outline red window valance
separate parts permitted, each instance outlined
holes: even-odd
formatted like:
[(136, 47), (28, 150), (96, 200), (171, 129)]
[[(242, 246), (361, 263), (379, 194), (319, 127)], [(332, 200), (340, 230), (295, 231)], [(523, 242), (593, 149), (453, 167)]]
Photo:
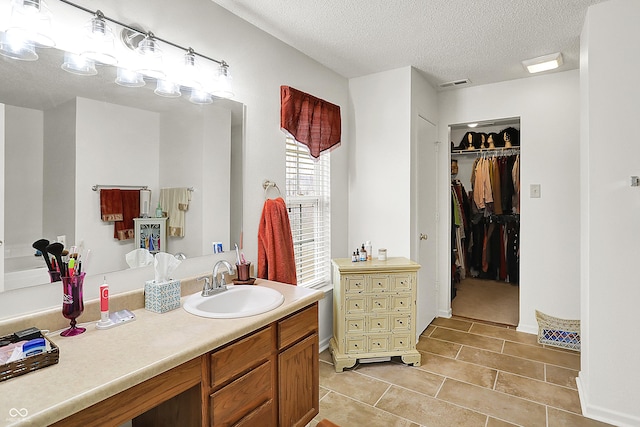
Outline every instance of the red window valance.
[(297, 141), (307, 146), (312, 157), (318, 158), (320, 153), (339, 146), (341, 139), (341, 119), (339, 106), (313, 96), (288, 86), (281, 86), (281, 128), (288, 133)]

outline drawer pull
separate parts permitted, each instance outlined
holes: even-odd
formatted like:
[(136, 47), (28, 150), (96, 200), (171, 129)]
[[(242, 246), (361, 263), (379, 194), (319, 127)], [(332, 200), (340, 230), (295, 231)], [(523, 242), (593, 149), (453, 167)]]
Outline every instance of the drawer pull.
[(381, 326), (380, 322), (378, 322), (377, 325), (380, 326)]
[(403, 321), (399, 320), (398, 319), (398, 323), (402, 325), (403, 323)]

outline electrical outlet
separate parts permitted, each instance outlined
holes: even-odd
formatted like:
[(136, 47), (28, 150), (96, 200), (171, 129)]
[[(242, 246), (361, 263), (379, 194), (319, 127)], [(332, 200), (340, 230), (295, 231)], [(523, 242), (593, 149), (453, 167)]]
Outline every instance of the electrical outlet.
[(531, 184), (530, 187), (530, 198), (540, 198), (541, 196), (541, 189), (540, 184)]
[(66, 235), (59, 235), (61, 236), (57, 236), (57, 242), (62, 243), (62, 244), (66, 249)]

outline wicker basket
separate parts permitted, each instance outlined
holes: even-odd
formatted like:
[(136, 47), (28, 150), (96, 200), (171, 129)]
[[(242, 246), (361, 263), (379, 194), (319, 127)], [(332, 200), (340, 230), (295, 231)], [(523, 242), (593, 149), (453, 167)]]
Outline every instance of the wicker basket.
[[(41, 353), (31, 356), (6, 364), (0, 365), (0, 381), (2, 381), (25, 374), (44, 367), (58, 363), (59, 359), (59, 348), (50, 340), (45, 336), (41, 336), (50, 344), (50, 350), (46, 352)], [(6, 337), (2, 339), (10, 339), (11, 335)]]
[(536, 318), (539, 326), (538, 331), (538, 343), (573, 350), (580, 351), (580, 320), (568, 320), (555, 317), (548, 315), (536, 310)]

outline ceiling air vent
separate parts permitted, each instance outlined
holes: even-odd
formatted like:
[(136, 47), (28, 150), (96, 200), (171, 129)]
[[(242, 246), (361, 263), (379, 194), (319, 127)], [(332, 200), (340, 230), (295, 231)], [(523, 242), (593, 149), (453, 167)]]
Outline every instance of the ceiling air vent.
[(438, 86), (441, 88), (457, 87), (459, 86), (466, 85), (471, 83), (469, 79), (463, 79), (459, 80), (453, 81), (443, 83)]

